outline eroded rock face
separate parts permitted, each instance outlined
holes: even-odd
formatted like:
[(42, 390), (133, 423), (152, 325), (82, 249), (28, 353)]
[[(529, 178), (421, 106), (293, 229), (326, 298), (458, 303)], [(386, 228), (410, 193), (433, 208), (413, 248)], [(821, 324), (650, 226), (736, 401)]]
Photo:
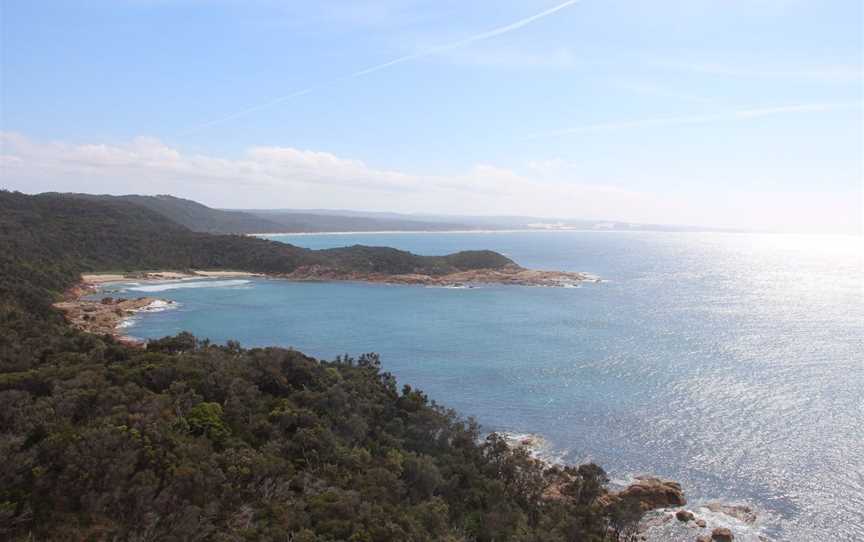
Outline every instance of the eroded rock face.
[(647, 476), (636, 477), (636, 482), (619, 492), (614, 492), (609, 494), (610, 503), (626, 500), (630, 500), (638, 502), (641, 509), (647, 511), (656, 509), (683, 506), (687, 502), (680, 484), (670, 480)]
[(715, 528), (712, 532), (711, 537), (712, 541), (717, 542), (731, 542), (734, 540), (734, 536), (730, 530), (726, 528)]

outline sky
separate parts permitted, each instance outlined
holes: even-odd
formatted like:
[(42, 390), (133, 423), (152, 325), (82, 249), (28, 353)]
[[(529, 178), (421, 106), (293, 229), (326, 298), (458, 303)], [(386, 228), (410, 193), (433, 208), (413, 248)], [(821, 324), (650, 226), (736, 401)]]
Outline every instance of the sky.
[(259, 0), (1, 0), (0, 11), (0, 187), (28, 192), (167, 193), (223, 208), (321, 208), (422, 213), (507, 214), (739, 228), (791, 232), (862, 233), (864, 195), (864, 4), (858, 0), (500, 0), (496, 1), (416, 0), (293, 1)]

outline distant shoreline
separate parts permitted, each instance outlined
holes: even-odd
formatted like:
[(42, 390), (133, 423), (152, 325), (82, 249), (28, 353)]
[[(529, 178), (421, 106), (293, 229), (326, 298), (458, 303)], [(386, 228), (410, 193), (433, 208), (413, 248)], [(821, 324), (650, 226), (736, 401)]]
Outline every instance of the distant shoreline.
[[(351, 235), (374, 234), (437, 234), (441, 233), (454, 234), (483, 233), (513, 233), (539, 231), (547, 231), (545, 230), (522, 229), (500, 230), (494, 230), (385, 230), (363, 231), (338, 231), (316, 232), (272, 232), (252, 233), (242, 234), (249, 236), (283, 235), (302, 236), (325, 235)], [(576, 231), (574, 230), (559, 230), (562, 231)]]
[(243, 235), (256, 237), (274, 235), (308, 236), (323, 235), (351, 235), (374, 234), (464, 234), (479, 233), (483, 234), (500, 233), (541, 233), (546, 232), (567, 233), (571, 232), (592, 233), (712, 233), (710, 232), (668, 232), (656, 230), (626, 230), (570, 229), (488, 229), (484, 230), (392, 230), (358, 231), (312, 232), (277, 232), (247, 233)]
[(857, 236), (853, 234), (824, 234), (802, 233), (769, 232), (731, 231), (699, 230), (656, 230), (634, 229), (630, 230), (620, 229), (580, 229), (552, 228), (547, 229), (539, 228), (525, 228), (521, 229), (488, 229), (466, 230), (396, 230), (350, 231), (300, 232), (268, 232), (244, 233), (239, 235), (256, 237), (281, 235), (290, 236), (347, 235), (380, 234), (473, 234), (536, 233), (618, 233), (622, 234), (637, 233), (642, 234), (649, 233), (704, 234), (708, 233), (712, 234), (781, 235), (817, 235), (840, 236)]

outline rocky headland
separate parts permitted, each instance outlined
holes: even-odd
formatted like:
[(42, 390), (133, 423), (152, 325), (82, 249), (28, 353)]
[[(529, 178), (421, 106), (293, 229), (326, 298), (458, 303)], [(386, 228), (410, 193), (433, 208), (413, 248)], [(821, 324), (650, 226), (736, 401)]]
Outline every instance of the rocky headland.
[(174, 301), (158, 299), (154, 297), (118, 298), (107, 296), (97, 300), (84, 298), (98, 292), (98, 286), (93, 282), (83, 282), (66, 292), (62, 301), (54, 303), (54, 307), (62, 312), (69, 323), (80, 330), (100, 335), (110, 335), (122, 342), (132, 345), (139, 345), (140, 341), (127, 336), (122, 331), (122, 323), (137, 313), (150, 311), (154, 312), (164, 310), (174, 305)]
[(406, 284), (436, 286), (467, 286), (479, 284), (498, 284), (555, 287), (572, 287), (584, 282), (599, 282), (599, 279), (584, 273), (559, 271), (546, 271), (526, 269), (516, 265), (509, 265), (499, 268), (477, 269), (460, 271), (437, 275), (421, 273), (388, 273), (348, 271), (333, 267), (319, 265), (301, 266), (291, 273), (274, 275), (280, 278), (299, 281), (355, 281), (394, 284)]

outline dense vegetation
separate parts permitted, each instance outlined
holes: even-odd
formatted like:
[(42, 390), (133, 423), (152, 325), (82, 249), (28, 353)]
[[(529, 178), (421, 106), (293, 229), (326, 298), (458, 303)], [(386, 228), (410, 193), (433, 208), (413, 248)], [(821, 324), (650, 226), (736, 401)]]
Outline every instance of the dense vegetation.
[[(268, 265), (307, 257), (294, 246), (268, 260), (265, 253), (280, 247), (266, 242), (192, 234), (135, 205), (72, 203), (53, 197), (1, 193), (0, 198), (0, 484), (0, 540), (109, 540), (452, 541), (573, 541), (610, 540), (608, 526), (619, 521), (623, 512), (599, 504), (606, 476), (598, 466), (551, 470), (493, 435), (482, 440), (478, 427), (430, 401), (421, 391), (399, 386), (374, 355), (323, 362), (286, 348), (244, 349), (237, 344), (213, 345), (186, 334), (152, 342), (143, 350), (69, 328), (50, 305), (84, 270), (165, 265), (169, 262), (218, 265), (221, 257), (236, 265), (232, 251), (249, 250), (248, 263), (261, 256)], [(553, 483), (560, 497), (543, 497)]]
[(250, 211), (233, 211), (214, 209), (193, 201), (166, 195), (153, 196), (131, 195), (117, 196), (81, 194), (61, 194), (65, 196), (104, 202), (126, 202), (145, 207), (193, 231), (218, 234), (276, 232), (310, 232), (398, 230), (414, 231), (423, 230), (466, 229), (465, 225), (437, 222), (427, 222), (393, 218), (376, 218), (284, 210)]

